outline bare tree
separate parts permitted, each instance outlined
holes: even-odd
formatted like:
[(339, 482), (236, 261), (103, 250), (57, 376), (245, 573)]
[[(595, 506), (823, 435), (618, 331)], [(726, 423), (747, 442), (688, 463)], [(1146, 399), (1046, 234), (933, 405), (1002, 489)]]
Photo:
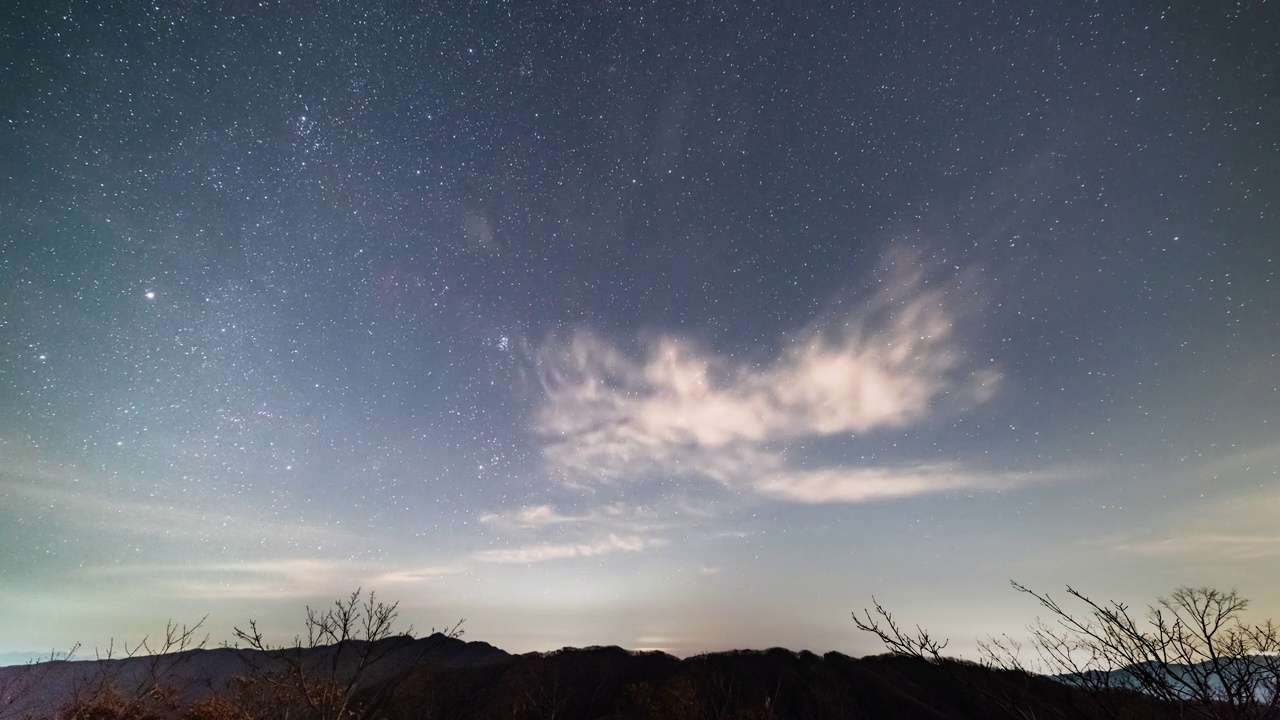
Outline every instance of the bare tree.
[(78, 644), (65, 652), (51, 651), (48, 657), (32, 661), (20, 666), (0, 668), (0, 720), (10, 720), (30, 717), (35, 710), (33, 706), (37, 701), (37, 697), (44, 688), (51, 670), (56, 662), (71, 659), (79, 648)]
[[(1097, 602), (1069, 586), (1065, 592), (1082, 605), (1083, 613), (1072, 613), (1047, 594), (1039, 594), (1015, 582), (1014, 588), (1035, 598), (1049, 614), (1049, 621), (1039, 620), (1030, 627), (1035, 666), (1081, 688), (1115, 697), (1115, 690), (1137, 690), (1146, 695), (1180, 705), (1193, 714), (1213, 720), (1263, 720), (1280, 716), (1280, 632), (1271, 620), (1252, 625), (1241, 618), (1249, 603), (1234, 590), (1182, 587), (1147, 607), (1145, 613), (1135, 614), (1123, 602)], [(992, 641), (984, 651), (990, 662), (1013, 662), (1008, 645)]]
[(892, 615), (873, 596), (872, 600), (876, 616), (864, 608), (860, 617), (857, 611), (853, 613), (854, 622), (859, 629), (876, 635), (892, 653), (924, 659), (936, 665), (944, 660), (942, 653), (949, 641), (939, 641), (931, 637), (928, 632), (917, 625), (915, 634), (911, 634), (896, 623)]
[[(359, 588), (344, 600), (336, 600), (331, 607), (320, 611), (307, 606), (304, 635), (295, 636), (293, 647), (275, 646), (265, 639), (255, 620), (250, 621), (247, 629), (234, 628), (239, 648), (251, 651), (240, 655), (250, 666), (250, 674), (240, 682), (240, 698), (257, 697), (254, 715), (279, 717), (283, 720), (346, 720), (371, 716), (381, 709), (396, 691), (395, 686), (375, 682), (386, 679), (394, 670), (402, 674), (419, 663), (431, 646), (424, 644), (413, 650), (412, 628), (397, 634), (398, 603), (386, 604), (377, 600), (373, 591), (364, 596)], [(462, 621), (441, 631), (446, 638), (460, 637)]]
[[(888, 610), (872, 597), (874, 612), (863, 608), (862, 614), (853, 613), (853, 620), (859, 629), (876, 635), (892, 653), (925, 661), (936, 667), (951, 680), (990, 702), (994, 707), (1019, 720), (1034, 720), (1047, 710), (1030, 701), (1036, 690), (1033, 676), (1017, 665), (990, 667), (980, 669), (1013, 670), (1012, 677), (1004, 677), (997, 681), (984, 672), (976, 672), (973, 666), (942, 654), (949, 641), (936, 639), (929, 632), (918, 625), (912, 631), (902, 627)], [(1051, 714), (1061, 717), (1078, 717), (1072, 708), (1058, 708), (1059, 712)]]
[(116, 653), (113, 640), (105, 651), (95, 651), (95, 661), (89, 675), (73, 678), (69, 697), (58, 713), (59, 720), (152, 720), (175, 716), (178, 712), (182, 688), (174, 686), (180, 666), (192, 657), (188, 651), (203, 648), (208, 640), (207, 636), (197, 639), (206, 618), (191, 626), (167, 622), (163, 637), (157, 640), (148, 636), (132, 647), (123, 642), (121, 653)]
[[(1186, 714), (1211, 720), (1274, 720), (1280, 717), (1280, 629), (1270, 620), (1251, 625), (1241, 618), (1249, 603), (1234, 590), (1182, 587), (1136, 614), (1125, 603), (1095, 601), (1073, 588), (1065, 590), (1082, 607), (1079, 613), (1069, 610), (1048, 594), (1037, 593), (1014, 581), (1013, 588), (1034, 598), (1049, 615), (1028, 627), (1030, 636), (1025, 642), (1006, 636), (990, 637), (978, 644), (986, 667), (1049, 676), (1085, 692), (1096, 710), (1111, 718), (1131, 715), (1137, 706), (1150, 706), (1152, 700), (1160, 701), (1180, 715)], [(877, 635), (893, 652), (941, 663), (941, 645), (918, 628), (916, 634), (905, 632), (879, 604), (874, 605), (878, 618), (866, 611), (853, 617), (859, 628)]]

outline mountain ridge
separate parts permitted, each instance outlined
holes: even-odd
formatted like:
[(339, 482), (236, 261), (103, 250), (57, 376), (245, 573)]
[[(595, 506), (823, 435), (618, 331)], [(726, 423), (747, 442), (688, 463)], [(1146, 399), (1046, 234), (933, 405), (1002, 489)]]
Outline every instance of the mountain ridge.
[[(777, 648), (706, 653), (682, 659), (657, 650), (632, 651), (612, 645), (512, 654), (487, 643), (435, 635), (424, 638), (392, 637), (379, 642), (388, 659), (360, 685), (357, 700), (377, 698), (380, 720), (426, 720), (430, 718), (538, 718), (638, 720), (646, 718), (800, 718), (804, 719), (890, 717), (918, 720), (1007, 717), (1013, 709), (1066, 720), (1093, 720), (1099, 717), (1082, 691), (1044, 677), (950, 661), (940, 665), (892, 654), (853, 658), (834, 651), (824, 654)], [(66, 660), (0, 668), (0, 720), (57, 717), (77, 688), (108, 676), (128, 694), (130, 686), (158, 669), (178, 692), (176, 710), (159, 718), (191, 719), (188, 711), (199, 701), (230, 690), (237, 677), (284, 666), (282, 656), (222, 647), (188, 650), (168, 656), (148, 656), (111, 660)], [(284, 655), (326, 669), (349, 650), (369, 650), (368, 643), (350, 642), (308, 649), (286, 648)], [(21, 690), (14, 678), (36, 679), (20, 707), (5, 702), (5, 688)]]

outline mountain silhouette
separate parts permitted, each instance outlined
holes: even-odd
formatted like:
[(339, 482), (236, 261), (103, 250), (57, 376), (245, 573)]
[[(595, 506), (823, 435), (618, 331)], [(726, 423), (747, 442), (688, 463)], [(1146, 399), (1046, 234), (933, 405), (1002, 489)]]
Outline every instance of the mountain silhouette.
[[(682, 659), (657, 651), (634, 652), (615, 647), (568, 648), (554, 652), (513, 655), (484, 642), (467, 642), (437, 634), (426, 638), (394, 637), (381, 641), (386, 660), (364, 679), (359, 692), (381, 698), (377, 720), (433, 720), (439, 718), (533, 718), (638, 720), (642, 719), (765, 718), (775, 719), (896, 718), (907, 720), (1026, 717), (1090, 720), (1101, 716), (1083, 691), (1049, 678), (949, 661), (943, 667), (915, 658), (887, 655), (856, 659), (834, 652), (821, 655), (778, 648), (710, 653)], [(126, 696), (159, 669), (179, 700), (173, 713), (176, 719), (196, 701), (227, 691), (239, 677), (283, 668), (290, 660), (341, 669), (342, 660), (368, 648), (353, 644), (267, 654), (228, 648), (192, 650), (168, 655), (109, 660), (61, 661), (0, 668), (0, 696), (29, 682), (19, 704), (0, 705), (0, 718), (55, 717), (78, 689), (110, 676)], [(1161, 717), (1157, 703), (1148, 702), (1151, 717)]]

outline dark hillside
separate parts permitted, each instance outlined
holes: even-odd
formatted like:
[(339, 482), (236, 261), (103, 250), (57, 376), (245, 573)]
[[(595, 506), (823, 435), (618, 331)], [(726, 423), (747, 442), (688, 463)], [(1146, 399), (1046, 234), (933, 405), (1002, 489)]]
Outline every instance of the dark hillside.
[[(347, 720), (454, 720), (475, 719), (642, 720), (802, 720), (894, 718), (904, 720), (954, 720), (974, 718), (1030, 718), (1088, 720), (1102, 717), (1086, 694), (1047, 678), (953, 662), (936, 665), (920, 659), (889, 655), (856, 659), (837, 653), (818, 655), (781, 649), (712, 653), (681, 659), (659, 652), (632, 652), (616, 647), (597, 647), (513, 656), (487, 644), (436, 637), (414, 640), (403, 636), (382, 641), (392, 650), (360, 689)], [(20, 694), (21, 704), (0, 705), (0, 720), (84, 720), (84, 713), (68, 716), (66, 699), (104, 677), (121, 692), (107, 695), (107, 711), (91, 714), (99, 720), (325, 720), (282, 694), (245, 703), (247, 686), (235, 679), (282, 661), (258, 654), (219, 649), (108, 661), (59, 662), (0, 669), (0, 691), (24, 688), (13, 679), (39, 680)], [(174, 703), (129, 703), (130, 692), (157, 667), (165, 671), (162, 685), (173, 692)], [(310, 667), (328, 667), (360, 648), (355, 645), (292, 651)], [(1143, 701), (1141, 717), (1159, 720), (1158, 705)], [(256, 687), (272, 693), (270, 682)]]
[[(234, 680), (257, 670), (267, 672), (283, 669), (286, 661), (259, 651), (227, 648), (189, 650), (161, 655), (111, 659), (56, 661), (0, 668), (0, 720), (30, 716), (46, 716), (59, 710), (69, 697), (103, 685), (115, 686), (127, 697), (154, 685), (175, 693), (181, 706), (226, 691)], [(396, 636), (379, 641), (379, 648), (388, 647), (385, 657), (368, 677), (368, 686), (403, 676), (415, 667), (459, 668), (490, 664), (512, 657), (507, 653), (484, 642), (468, 642), (438, 634), (423, 638)], [(337, 661), (347, 665), (369, 644), (364, 641), (349, 641), (341, 645), (324, 646), (304, 651), (283, 651), (286, 656), (305, 657), (307, 664), (321, 666)]]
[(429, 668), (419, 671), (387, 713), (391, 720), (434, 720), (440, 718), (538, 718), (639, 720), (643, 718), (689, 719), (732, 718), (750, 719), (901, 718), (905, 720), (932, 720), (1029, 716), (1086, 720), (1094, 716), (1078, 693), (1051, 680), (1012, 673), (997, 673), (971, 666), (937, 667), (915, 659), (888, 656), (854, 659), (834, 652), (821, 656), (778, 649), (707, 654), (682, 660), (660, 653), (632, 653), (612, 647), (562, 650), (554, 653), (525, 655), (483, 667), (453, 669)]

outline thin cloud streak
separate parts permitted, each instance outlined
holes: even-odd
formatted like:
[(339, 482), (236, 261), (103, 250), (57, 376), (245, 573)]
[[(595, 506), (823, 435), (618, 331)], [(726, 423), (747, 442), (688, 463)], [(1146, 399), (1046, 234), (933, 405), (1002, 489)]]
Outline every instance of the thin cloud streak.
[(304, 543), (317, 547), (349, 547), (361, 540), (350, 532), (295, 522), (281, 522), (276, 519), (255, 519), (247, 512), (207, 512), (195, 510), (177, 504), (117, 498), (92, 491), (93, 483), (80, 483), (72, 488), (66, 478), (52, 474), (26, 476), (13, 480), (0, 480), (0, 491), (29, 502), (60, 508), (63, 514), (81, 526), (114, 533), (122, 532), (185, 541), (260, 544), (265, 540), (289, 545)]
[(503, 527), (509, 529), (533, 529), (564, 524), (575, 524), (589, 521), (587, 516), (567, 516), (562, 514), (550, 505), (543, 504), (522, 508), (516, 511), (484, 514), (479, 518), (482, 523)]
[(1008, 489), (1034, 483), (1041, 483), (1068, 477), (1076, 473), (1066, 470), (1046, 470), (1029, 473), (1001, 472), (985, 473), (949, 465), (920, 465), (912, 467), (848, 469), (833, 468), (765, 477), (756, 482), (755, 489), (762, 494), (803, 504), (814, 504), (838, 502), (864, 502), (952, 491), (988, 491)]
[(146, 579), (149, 587), (163, 589), (165, 596), (192, 599), (233, 600), (303, 597), (333, 592), (348, 587), (362, 571), (350, 563), (319, 558), (287, 557), (238, 563), (222, 562), (198, 562), (187, 564), (147, 564), (106, 566), (86, 571), (87, 576), (100, 578), (126, 578), (134, 576)]
[(229, 600), (293, 598), (346, 593), (353, 587), (383, 588), (431, 583), (461, 571), (453, 566), (419, 566), (400, 569), (372, 570), (367, 564), (356, 561), (309, 557), (282, 557), (242, 562), (197, 562), (181, 564), (142, 564), (106, 566), (83, 571), (86, 576), (99, 579), (145, 577), (152, 588), (162, 588), (166, 596), (193, 599)]
[(480, 551), (471, 556), (476, 560), (488, 563), (515, 564), (530, 564), (576, 557), (595, 557), (616, 553), (635, 553), (650, 548), (665, 545), (666, 541), (662, 539), (635, 535), (610, 534), (604, 538), (582, 543), (537, 543), (509, 548)]
[(484, 514), (479, 518), (482, 523), (507, 532), (536, 531), (555, 526), (599, 529), (613, 532), (646, 533), (666, 527), (672, 514), (669, 510), (665, 512), (648, 506), (639, 506), (621, 502), (615, 502), (602, 505), (583, 514), (567, 515), (550, 505), (544, 504), (529, 506), (518, 509)]
[(459, 567), (448, 566), (425, 566), (386, 571), (373, 577), (370, 582), (370, 586), (379, 588), (392, 586), (417, 585), (434, 583), (445, 578), (463, 572)]
[[(471, 559), (485, 563), (534, 563), (576, 557), (592, 557), (619, 552), (633, 553), (667, 544), (662, 534), (671, 528), (680, 512), (672, 505), (664, 511), (652, 507), (616, 502), (598, 507), (582, 514), (568, 515), (546, 504), (481, 515), (481, 522), (514, 541), (512, 547), (479, 551), (471, 555)], [(532, 540), (548, 532), (555, 532), (559, 538), (570, 536), (570, 540), (560, 539), (551, 542)]]
[[(1144, 536), (1132, 537), (1112, 545), (1118, 551), (1147, 558), (1215, 567), (1237, 564), (1241, 567), (1251, 567), (1259, 562), (1280, 559), (1280, 533), (1276, 528), (1275, 518), (1280, 516), (1280, 489), (1275, 489), (1275, 480), (1280, 471), (1280, 443), (1268, 442), (1236, 449), (1230, 454), (1209, 458), (1199, 465), (1183, 471), (1200, 487), (1213, 487), (1217, 492), (1212, 495), (1196, 492), (1168, 511)], [(1233, 486), (1223, 482), (1224, 477), (1236, 478), (1240, 484)]]
[(1118, 550), (1152, 558), (1193, 559), (1208, 562), (1255, 560), (1280, 556), (1280, 535), (1248, 535), (1205, 533), (1193, 534), (1118, 545)]
[[(262, 547), (264, 543), (285, 547), (305, 545), (319, 550), (362, 545), (363, 538), (352, 532), (293, 519), (263, 516), (256, 508), (229, 498), (221, 498), (217, 510), (199, 510), (208, 505), (191, 498), (155, 498), (121, 497), (124, 489), (118, 479), (107, 479), (74, 467), (34, 460), (23, 453), (12, 453), (0, 473), (0, 500), (10, 507), (28, 507), (37, 512), (53, 512), (78, 533), (87, 530), (158, 538), (166, 542), (190, 542), (200, 544)], [(0, 439), (0, 448), (9, 444)]]

